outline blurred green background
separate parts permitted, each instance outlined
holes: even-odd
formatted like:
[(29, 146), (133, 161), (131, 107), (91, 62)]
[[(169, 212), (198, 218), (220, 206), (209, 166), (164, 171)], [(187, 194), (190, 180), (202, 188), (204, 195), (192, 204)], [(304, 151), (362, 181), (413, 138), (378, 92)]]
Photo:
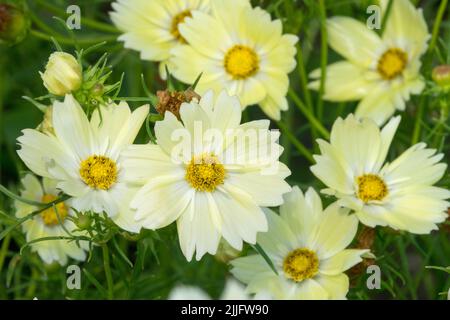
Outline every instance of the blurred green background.
[[(137, 52), (128, 50), (115, 40), (119, 34), (111, 24), (107, 14), (111, 9), (111, 1), (101, 0), (70, 1), (56, 0), (29, 0), (27, 15), (31, 21), (31, 30), (22, 42), (14, 46), (0, 45), (0, 184), (17, 193), (19, 178), (26, 169), (17, 156), (16, 139), (23, 128), (35, 128), (42, 119), (42, 113), (21, 96), (39, 97), (47, 94), (38, 72), (44, 69), (48, 57), (55, 49), (49, 37), (54, 36), (66, 52), (74, 53), (73, 38), (54, 17), (66, 18), (65, 11), (70, 4), (79, 4), (83, 20), (81, 30), (75, 30), (74, 35), (81, 47), (86, 48), (103, 40), (108, 42), (86, 58), (92, 64), (105, 52), (109, 53), (109, 63), (114, 71), (108, 83), (118, 81), (124, 72), (124, 80), (120, 97), (138, 97), (145, 96), (141, 83), (141, 74), (145, 76), (147, 89), (154, 93), (167, 85), (159, 77), (156, 63), (140, 60)], [(142, 233), (140, 241), (128, 241), (119, 236), (115, 237), (116, 244), (126, 253), (133, 266), (123, 259), (118, 252), (112, 250), (114, 287), (114, 298), (158, 299), (165, 298), (174, 285), (181, 283), (199, 286), (215, 298), (220, 297), (229, 266), (216, 257), (206, 256), (199, 262), (187, 263), (179, 248), (174, 224), (160, 231)], [(362, 269), (352, 282), (353, 287), (347, 297), (362, 299), (409, 299), (414, 298), (445, 299), (444, 293), (450, 286), (450, 276), (442, 271), (423, 268), (429, 265), (445, 267), (450, 264), (450, 241), (448, 227), (425, 237), (385, 230), (377, 229), (373, 250), (378, 259), (376, 263), (382, 269), (382, 290), (368, 290), (365, 284), (368, 275)], [(65, 268), (43, 265), (37, 256), (26, 249), (21, 256), (17, 253), (25, 240), (18, 228), (1, 242), (0, 248), (4, 248), (5, 255), (0, 261), (0, 299), (30, 299), (36, 296), (41, 299), (82, 298), (103, 299), (105, 282), (100, 250), (95, 249), (90, 261), (79, 264), (84, 270), (81, 290), (68, 290), (65, 285), (66, 277)], [(251, 2), (270, 11), (273, 17), (282, 19), (285, 32), (298, 34), (306, 73), (320, 66), (321, 39), (318, 0), (267, 0)], [(320, 190), (323, 186), (310, 174), (308, 161), (297, 150), (292, 138), (285, 133), (280, 140), (285, 149), (282, 159), (292, 170), (289, 182), (304, 189), (310, 185)], [(281, 126), (312, 151), (316, 150), (310, 124), (290, 100), (290, 110), (284, 113), (280, 124), (273, 123), (273, 128)], [(448, 131), (438, 136), (432, 134), (438, 115), (436, 98), (428, 97), (424, 116), (421, 120), (421, 140), (447, 154), (444, 160), (448, 163), (450, 145), (446, 140)], [(409, 102), (391, 149), (391, 159), (410, 146), (419, 97), (415, 97)], [(363, 21), (367, 19), (366, 8), (375, 1), (325, 0), (327, 16), (346, 15)], [(343, 117), (355, 109), (355, 103), (325, 103), (322, 122), (328, 130), (338, 116)], [(301, 63), (298, 68), (290, 75), (291, 86), (302, 100), (310, 100), (313, 106), (318, 102), (316, 93), (305, 94)], [(439, 49), (445, 60), (450, 56), (450, 17), (447, 9), (441, 26)], [(440, 0), (412, 1), (422, 7), (431, 31)], [(249, 120), (266, 118), (258, 107), (248, 107), (242, 118)], [(0, 194), (0, 210), (13, 216), (11, 200)], [(328, 48), (328, 62), (342, 59)], [(449, 187), (450, 179), (448, 172), (440, 185)], [(146, 133), (142, 131), (137, 142), (146, 142)], [(429, 80), (431, 70), (422, 70)], [(141, 103), (130, 102), (134, 108)], [(435, 58), (433, 66), (439, 62)], [(333, 199), (323, 199), (328, 203)]]

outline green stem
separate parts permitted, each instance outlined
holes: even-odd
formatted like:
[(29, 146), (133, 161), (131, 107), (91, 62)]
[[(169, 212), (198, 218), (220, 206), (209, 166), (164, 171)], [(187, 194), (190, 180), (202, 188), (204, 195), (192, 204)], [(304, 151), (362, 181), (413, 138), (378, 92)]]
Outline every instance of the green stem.
[(317, 103), (317, 116), (320, 121), (323, 116), (323, 97), (325, 89), (326, 75), (327, 63), (328, 51), (327, 40), (326, 15), (326, 11), (325, 4), (324, 0), (319, 0), (320, 19), (321, 27), (321, 74), (319, 90), (319, 99)]
[(105, 242), (102, 246), (103, 260), (103, 261), (105, 272), (107, 283), (107, 299), (112, 300), (114, 296), (113, 295), (113, 289), (114, 285), (113, 284), (113, 280), (110, 265), (110, 259), (108, 246)]
[(304, 104), (300, 99), (296, 93), (290, 88), (288, 92), (289, 97), (292, 99), (295, 104), (299, 109), (305, 116), (312, 126), (316, 128), (319, 133), (326, 139), (330, 139), (329, 138), (330, 135), (328, 131), (314, 115)]
[[(112, 33), (121, 33), (118, 29), (111, 25), (93, 20), (95, 19), (86, 18), (82, 16), (81, 19), (81, 24), (92, 28), (101, 31)], [(54, 5), (51, 4), (47, 1), (39, 0), (35, 0), (39, 5), (61, 18), (66, 18), (70, 15), (68, 13)]]
[[(75, 41), (72, 40), (67, 38), (59, 37), (51, 37), (46, 34), (36, 30), (31, 30), (29, 33), (37, 38), (51, 42), (53, 42), (52, 38), (54, 38), (59, 43), (69, 45), (75, 45)], [(77, 39), (77, 43), (80, 44), (92, 44), (101, 42), (106, 41), (114, 41), (118, 38), (115, 36), (102, 36), (104, 37), (89, 38), (85, 38)]]
[(314, 159), (312, 155), (309, 151), (291, 132), (288, 128), (286, 124), (285, 124), (278, 120), (277, 124), (283, 133), (291, 142), (296, 148), (311, 164), (315, 163)]
[(448, 0), (442, 0), (439, 7), (435, 20), (434, 26), (433, 27), (432, 36), (428, 50), (428, 52), (433, 52), (434, 49), (436, 45), (438, 38), (439, 31), (443, 16), (447, 7)]
[(386, 26), (387, 21), (390, 14), (393, 3), (393, 0), (389, 0), (388, 4), (386, 8), (386, 12), (383, 14), (381, 27), (380, 30), (380, 34), (383, 34), (384, 30)]
[(1, 274), (5, 259), (6, 255), (7, 254), (11, 238), (11, 235), (9, 234), (5, 237), (0, 250), (0, 274)]
[(423, 94), (420, 98), (415, 121), (414, 125), (413, 136), (412, 134), (411, 144), (413, 145), (417, 143), (420, 137), (421, 133), (421, 121), (424, 113), (426, 98)]
[[(428, 49), (427, 56), (424, 63), (424, 70), (428, 70), (430, 65), (432, 62), (432, 54), (436, 45), (443, 16), (445, 12), (447, 6), (448, 0), (442, 0), (439, 7), (436, 17), (435, 22), (433, 27), (432, 36)], [(413, 144), (417, 143), (420, 137), (422, 127), (421, 123), (426, 103), (426, 99), (423, 94), (420, 99), (415, 122), (414, 129), (411, 142)]]

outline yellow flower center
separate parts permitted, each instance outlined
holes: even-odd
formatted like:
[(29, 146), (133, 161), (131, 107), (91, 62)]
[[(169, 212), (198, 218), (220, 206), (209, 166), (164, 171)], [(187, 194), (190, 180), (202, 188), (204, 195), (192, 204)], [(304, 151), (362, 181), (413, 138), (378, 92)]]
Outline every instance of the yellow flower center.
[(117, 178), (117, 168), (115, 162), (107, 157), (94, 155), (89, 157), (85, 160), (81, 162), (80, 169), (79, 171), (82, 179), (86, 184), (92, 188), (98, 189), (107, 190), (116, 182)]
[(224, 66), (227, 73), (231, 75), (235, 79), (245, 79), (253, 75), (258, 71), (259, 67), (259, 60), (257, 55), (254, 50), (248, 47), (241, 45), (234, 45), (226, 54), (224, 60)]
[(381, 57), (378, 62), (378, 66), (377, 67), (378, 71), (383, 78), (387, 80), (391, 80), (401, 74), (405, 68), (408, 60), (407, 54), (402, 50), (397, 48), (393, 48), (386, 51)]
[(365, 174), (357, 178), (358, 190), (357, 194), (360, 199), (366, 203), (372, 200), (381, 200), (388, 195), (388, 191), (387, 186), (383, 180), (379, 176), (372, 174)]
[[(47, 209), (41, 212), (40, 215), (45, 225), (50, 226), (54, 226), (59, 224), (59, 222), (57, 214), (58, 214), (61, 221), (62, 222), (63, 222), (68, 214), (68, 210), (64, 202), (60, 202), (53, 207)], [(54, 195), (50, 194), (46, 194), (42, 197), (41, 201), (44, 203), (50, 203), (56, 200), (58, 197)]]
[(295, 281), (295, 282), (299, 282), (313, 277), (317, 274), (319, 265), (319, 261), (317, 256), (315, 252), (305, 248), (300, 248), (292, 251), (285, 257), (283, 264), (283, 269), (286, 277)]
[(186, 173), (185, 178), (190, 185), (198, 191), (202, 191), (213, 192), (216, 188), (218, 186), (224, 182), (226, 172), (224, 167), (218, 160), (216, 156), (212, 155), (204, 155), (197, 157), (193, 157), (189, 164), (186, 168)]
[(191, 11), (190, 10), (186, 10), (178, 14), (172, 19), (171, 28), (170, 32), (178, 41), (182, 43), (186, 43), (186, 41), (182, 36), (180, 33), (179, 28), (179, 24), (183, 22), (184, 22), (185, 18), (188, 17), (192, 17)]

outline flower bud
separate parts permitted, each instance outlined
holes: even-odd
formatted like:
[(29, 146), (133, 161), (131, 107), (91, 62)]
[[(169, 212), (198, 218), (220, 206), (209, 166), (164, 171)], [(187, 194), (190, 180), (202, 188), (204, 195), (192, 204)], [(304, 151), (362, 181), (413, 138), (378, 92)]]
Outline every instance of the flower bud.
[(91, 217), (87, 214), (85, 214), (79, 213), (81, 214), (77, 214), (77, 216), (74, 221), (76, 225), (79, 229), (84, 230), (88, 229), (91, 225), (92, 221)]
[(22, 10), (18, 7), (11, 4), (4, 3), (0, 3), (0, 43), (4, 42), (5, 43), (10, 45), (15, 44), (21, 41), (25, 36), (30, 25), (29, 21)]
[(446, 87), (450, 87), (450, 65), (441, 65), (436, 67), (435, 67), (432, 72), (432, 78), (436, 84), (443, 88)]
[(44, 82), (44, 85), (48, 90), (51, 93), (58, 96), (63, 96), (80, 88), (82, 81), (82, 69), (76, 58), (67, 53), (61, 52), (53, 52), (50, 56), (44, 73), (40, 73), (41, 77)]

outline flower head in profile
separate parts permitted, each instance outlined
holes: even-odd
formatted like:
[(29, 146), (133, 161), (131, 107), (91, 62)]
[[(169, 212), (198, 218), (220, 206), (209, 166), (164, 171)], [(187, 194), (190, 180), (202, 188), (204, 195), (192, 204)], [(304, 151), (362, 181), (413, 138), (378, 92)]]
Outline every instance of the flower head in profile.
[[(79, 232), (75, 231), (76, 225), (67, 218), (75, 213), (71, 208), (70, 200), (59, 203), (22, 223), (22, 228), (26, 235), (27, 243), (42, 238), (68, 236), (65, 229), (75, 235), (83, 235)], [(50, 264), (55, 261), (62, 265), (66, 265), (69, 257), (83, 262), (86, 258), (85, 250), (88, 250), (88, 242), (84, 241), (79, 241), (79, 247), (75, 241), (63, 240), (47, 240), (45, 241), (38, 241), (31, 244), (31, 249), (37, 253), (45, 263)], [(57, 181), (48, 178), (44, 178), (41, 183), (33, 174), (26, 174), (21, 181), (23, 188), (20, 194), (22, 198), (37, 202), (50, 203), (56, 200), (60, 197), (60, 192), (56, 187)], [(42, 208), (16, 200), (14, 203), (16, 216), (18, 218), (23, 218), (31, 213)]]
[(142, 0), (118, 0), (112, 4), (114, 11), (110, 13), (111, 18), (114, 23), (124, 34), (119, 37), (119, 40), (124, 42), (126, 48), (128, 48), (139, 51), (142, 59), (161, 62), (160, 67), (160, 74), (165, 78), (165, 66), (167, 65), (171, 71), (170, 50), (187, 42), (179, 32), (179, 28), (186, 18), (192, 16), (192, 12), (196, 10), (204, 12), (209, 12), (209, 0), (154, 0), (150, 1)]
[(285, 202), (280, 208), (280, 216), (267, 208), (266, 212), (269, 224), (269, 232), (258, 234), (258, 243), (264, 250), (273, 263), (278, 274), (275, 273), (261, 255), (252, 255), (236, 259), (231, 262), (233, 268), (231, 272), (238, 279), (248, 285), (247, 291), (251, 293), (258, 293), (267, 291), (276, 299), (298, 299), (302, 300), (321, 299), (344, 299), (349, 289), (349, 279), (343, 272), (362, 261), (361, 256), (370, 250), (346, 249), (353, 239), (357, 231), (358, 219), (335, 203), (323, 210), (321, 200), (317, 193), (311, 187), (304, 195), (298, 187), (294, 187), (290, 193), (284, 196)]
[(143, 106), (132, 112), (126, 103), (108, 105), (97, 108), (89, 121), (86, 115), (81, 107), (72, 95), (66, 95), (64, 102), (55, 101), (53, 105), (52, 122), (54, 133), (43, 133), (33, 129), (25, 129), (18, 139), (21, 148), (18, 152), (19, 156), (32, 171), (38, 175), (56, 180), (56, 188), (71, 196), (71, 204), (73, 208), (81, 212), (88, 211), (99, 213), (105, 212), (110, 217), (122, 228), (136, 233), (139, 229), (134, 223), (132, 212), (127, 205), (135, 189), (125, 184), (123, 179), (124, 171), (122, 166), (121, 153), (123, 149), (132, 144), (148, 113), (149, 107)]
[[(420, 58), (426, 50), (429, 37), (428, 29), (421, 10), (415, 8), (409, 0), (394, 0), (381, 38), (374, 30), (370, 30), (365, 24), (352, 18), (344, 17), (334, 17), (328, 20), (327, 27), (329, 43), (332, 48), (346, 59), (327, 66), (327, 73), (324, 98), (333, 101), (360, 101), (356, 111), (356, 117), (370, 117), (380, 125), (393, 115), (396, 110), (405, 110), (405, 102), (409, 100), (411, 94), (417, 94), (421, 93), (426, 84), (420, 74), (421, 63)], [(315, 80), (310, 84), (310, 88), (319, 89), (320, 80)], [(382, 0), (382, 14), (385, 14), (388, 0)], [(316, 70), (310, 75), (316, 79), (320, 78), (320, 70)]]
[(360, 121), (349, 115), (345, 120), (338, 118), (332, 127), (330, 142), (318, 140), (321, 154), (314, 156), (316, 164), (311, 167), (311, 171), (328, 187), (323, 192), (337, 197), (339, 204), (353, 210), (362, 223), (372, 227), (379, 225), (420, 234), (428, 233), (437, 228), (436, 224), (445, 220), (447, 209), (450, 205), (446, 199), (450, 198), (450, 191), (433, 185), (441, 179), (445, 172), (447, 165), (441, 162), (444, 154), (436, 154), (436, 150), (427, 148), (423, 142), (412, 146), (391, 163), (385, 161), (394, 135), (400, 122), (400, 117), (393, 117), (381, 131), (372, 119), (365, 119)]
[(282, 33), (282, 24), (280, 20), (272, 20), (270, 14), (258, 7), (252, 8), (248, 0), (210, 0), (211, 15), (198, 11), (194, 11), (191, 18), (187, 18), (184, 24), (180, 26), (180, 32), (188, 44), (175, 47), (172, 51), (174, 68), (173, 75), (184, 82), (192, 84), (201, 72), (203, 75), (195, 89), (201, 94), (212, 88), (217, 94), (224, 88), (232, 95), (237, 95), (243, 107), (254, 104), (259, 104), (263, 111), (270, 117), (274, 119), (280, 119), (280, 110), (287, 110), (288, 106), (286, 95), (289, 84), (288, 73), (292, 71), (296, 65), (295, 56), (296, 50), (295, 45), (298, 40), (297, 36)]
[(283, 150), (277, 143), (279, 133), (269, 131), (269, 120), (262, 120), (241, 124), (241, 106), (237, 97), (231, 97), (224, 91), (215, 97), (212, 91), (208, 91), (199, 101), (195, 99), (188, 103), (182, 103), (180, 111), (181, 122), (170, 112), (166, 112), (163, 121), (158, 121), (155, 126), (157, 144), (133, 145), (124, 152), (124, 164), (127, 180), (142, 186), (130, 204), (136, 211), (135, 219), (146, 229), (155, 229), (165, 227), (176, 220), (181, 249), (189, 261), (195, 252), (197, 261), (206, 253), (215, 254), (222, 236), (233, 248), (241, 250), (243, 242), (256, 243), (256, 232), (267, 231), (266, 218), (260, 206), (276, 206), (282, 204), (282, 194), (289, 191), (290, 187), (284, 180), (290, 173), (289, 169), (277, 160)]

